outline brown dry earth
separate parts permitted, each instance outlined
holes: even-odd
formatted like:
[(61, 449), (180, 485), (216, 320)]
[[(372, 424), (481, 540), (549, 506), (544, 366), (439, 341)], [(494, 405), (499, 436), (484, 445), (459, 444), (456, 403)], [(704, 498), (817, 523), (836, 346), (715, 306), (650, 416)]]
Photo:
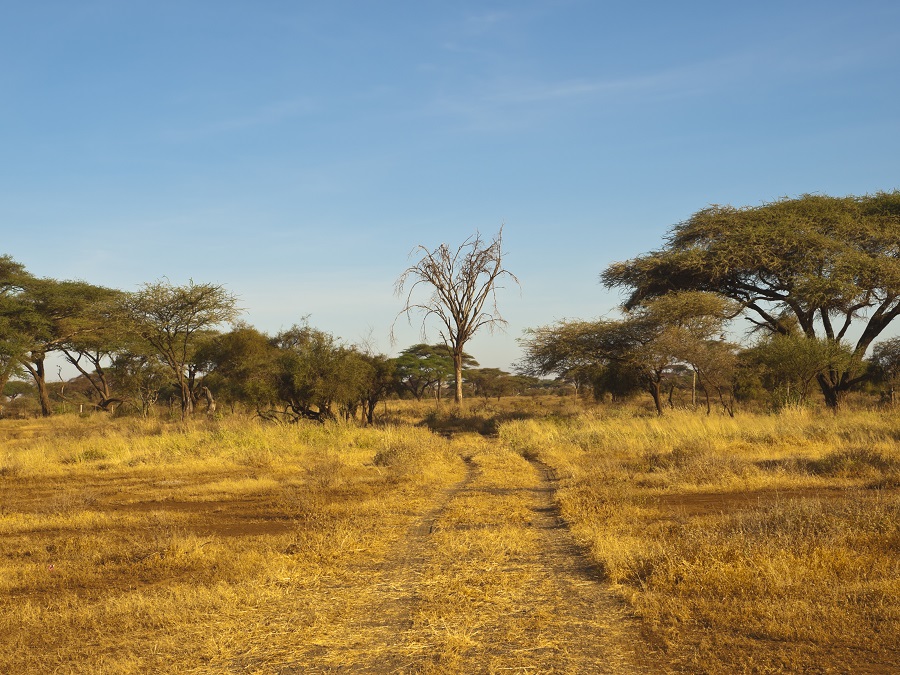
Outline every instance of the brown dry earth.
[[(531, 463), (532, 484), (514, 488), (501, 488), (484, 479), (478, 465), (469, 460), (467, 477), (439, 498), (435, 507), (416, 521), (392, 556), (369, 570), (369, 584), (378, 588), (380, 600), (373, 604), (365, 597), (342, 608), (343, 621), (317, 637), (316, 644), (298, 645), (295, 657), (273, 668), (253, 659), (231, 661), (229, 671), (241, 672), (316, 673), (666, 673), (657, 656), (648, 651), (640, 637), (638, 624), (600, 579), (562, 521), (554, 496), (556, 480), (547, 466)], [(499, 531), (509, 539), (531, 540), (536, 545), (511, 551), (491, 542)], [(514, 524), (502, 516), (513, 502), (526, 508), (529, 517)], [(451, 540), (465, 540), (470, 545), (451, 549), (445, 545)], [(489, 505), (489, 509), (468, 510), (468, 502)], [(491, 512), (500, 516), (492, 523)]]

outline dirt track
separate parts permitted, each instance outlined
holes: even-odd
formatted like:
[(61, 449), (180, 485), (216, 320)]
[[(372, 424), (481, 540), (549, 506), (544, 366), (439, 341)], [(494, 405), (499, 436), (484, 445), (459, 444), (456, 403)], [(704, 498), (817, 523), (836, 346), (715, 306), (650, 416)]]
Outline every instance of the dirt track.
[(535, 463), (521, 467), (528, 480), (516, 487), (499, 487), (474, 460), (469, 460), (467, 478), (434, 499), (434, 507), (419, 517), (389, 559), (367, 570), (370, 587), (377, 587), (379, 600), (375, 604), (363, 597), (343, 608), (343, 620), (330, 635), (320, 635), (319, 645), (307, 645), (276, 671), (283, 673), (477, 673), (500, 672), (578, 673), (632, 673), (663, 672), (642, 649), (637, 626), (598, 577), (562, 522), (554, 498), (554, 479), (548, 467)]

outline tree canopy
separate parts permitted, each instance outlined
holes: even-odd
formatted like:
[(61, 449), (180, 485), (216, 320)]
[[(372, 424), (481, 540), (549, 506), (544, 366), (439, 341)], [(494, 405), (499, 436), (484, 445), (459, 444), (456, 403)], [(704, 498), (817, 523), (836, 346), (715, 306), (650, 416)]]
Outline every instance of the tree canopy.
[(191, 388), (189, 368), (199, 345), (198, 340), (204, 332), (235, 319), (238, 313), (237, 299), (220, 285), (204, 283), (196, 284), (192, 281), (180, 287), (165, 281), (145, 284), (140, 290), (127, 297), (126, 306), (137, 332), (156, 352), (174, 376), (180, 392), (183, 418), (190, 415), (193, 409), (193, 395)]
[[(713, 292), (739, 302), (747, 319), (757, 327), (781, 334), (790, 334), (792, 324), (808, 338), (840, 343), (851, 340), (855, 366), (825, 370), (816, 376), (828, 405), (836, 407), (842, 394), (867, 376), (861, 361), (869, 346), (900, 313), (900, 190), (863, 196), (834, 197), (809, 194), (752, 207), (711, 206), (672, 228), (663, 248), (624, 262), (615, 263), (600, 275), (605, 285), (629, 290), (626, 307), (633, 307), (671, 292), (688, 290)], [(850, 327), (862, 324), (857, 332)]]
[(720, 333), (733, 312), (732, 305), (711, 293), (681, 292), (654, 299), (635, 307), (621, 320), (567, 321), (529, 331), (522, 343), (525, 354), (519, 368), (524, 372), (533, 375), (559, 374), (568, 375), (587, 373), (591, 380), (601, 379), (606, 371), (613, 371), (619, 379), (631, 379), (652, 396), (658, 415), (663, 413), (661, 394), (664, 381), (679, 367), (699, 361), (700, 350)]

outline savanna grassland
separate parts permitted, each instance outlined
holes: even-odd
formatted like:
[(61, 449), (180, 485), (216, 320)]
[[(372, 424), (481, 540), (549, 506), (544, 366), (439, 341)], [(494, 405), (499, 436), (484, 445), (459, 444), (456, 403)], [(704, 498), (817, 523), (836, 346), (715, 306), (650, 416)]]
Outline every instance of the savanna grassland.
[(527, 672), (592, 673), (890, 673), (900, 662), (900, 429), (896, 413), (864, 411), (822, 415), (804, 410), (728, 417), (673, 410), (661, 419), (636, 410), (610, 407), (583, 409), (556, 398), (538, 404), (510, 399), (497, 404), (469, 403), (463, 412), (393, 403), (385, 426), (361, 428), (349, 423), (273, 425), (236, 417), (182, 424), (91, 415), (0, 423), (0, 673), (316, 673), (339, 672), (400, 673)]

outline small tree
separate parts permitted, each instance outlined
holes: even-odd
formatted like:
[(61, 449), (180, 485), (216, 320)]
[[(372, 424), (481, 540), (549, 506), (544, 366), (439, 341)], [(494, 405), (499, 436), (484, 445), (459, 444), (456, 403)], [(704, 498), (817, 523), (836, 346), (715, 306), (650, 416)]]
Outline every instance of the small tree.
[(870, 360), (880, 381), (886, 385), (885, 397), (892, 407), (895, 403), (895, 391), (900, 378), (900, 337), (894, 337), (875, 345)]
[(125, 294), (120, 291), (114, 290), (108, 293), (107, 297), (94, 303), (90, 312), (96, 324), (96, 329), (75, 335), (62, 345), (61, 351), (67, 361), (77, 369), (90, 388), (90, 399), (97, 398), (96, 408), (103, 410), (111, 410), (124, 401), (118, 396), (114, 396), (109, 367), (114, 361), (117, 355), (128, 351), (133, 345), (135, 339), (128, 315), (124, 305)]
[(360, 356), (369, 364), (368, 376), (366, 380), (363, 395), (363, 405), (366, 424), (370, 425), (374, 424), (376, 406), (382, 400), (396, 387), (395, 369), (396, 361), (382, 354), (361, 352)]
[(733, 306), (712, 294), (685, 292), (651, 300), (630, 310), (622, 320), (565, 321), (526, 332), (530, 336), (522, 340), (525, 355), (520, 365), (522, 372), (533, 375), (588, 373), (596, 384), (612, 375), (624, 380), (626, 392), (636, 382), (651, 395), (658, 415), (663, 415), (662, 397), (664, 385), (671, 382), (697, 352), (697, 347), (708, 341), (712, 335), (720, 332), (735, 310)]
[(811, 338), (798, 334), (768, 334), (750, 350), (752, 359), (762, 370), (763, 380), (772, 397), (772, 403), (776, 408), (788, 405), (805, 405), (820, 374), (827, 371), (836, 372), (846, 371), (855, 360), (850, 349), (836, 342)]
[(207, 374), (203, 377), (203, 384), (225, 400), (233, 410), (236, 403), (240, 402), (258, 410), (271, 404), (275, 400), (273, 382), (275, 364), (278, 358), (278, 352), (270, 337), (247, 324), (239, 323), (229, 332), (214, 336), (202, 343), (194, 357), (195, 364)]
[(273, 341), (278, 350), (274, 384), (277, 399), (286, 406), (285, 414), (295, 419), (304, 418), (322, 422), (336, 418), (335, 407), (346, 417), (352, 416), (354, 409), (365, 397), (372, 369), (359, 352), (342, 344), (339, 339), (326, 332), (313, 328), (304, 322), (278, 334)]
[(191, 369), (198, 338), (214, 327), (234, 320), (238, 314), (236, 297), (229, 293), (221, 285), (207, 284), (196, 284), (192, 281), (183, 286), (174, 286), (168, 280), (145, 284), (141, 290), (132, 294), (125, 302), (138, 333), (156, 352), (174, 376), (180, 392), (182, 419), (186, 419), (193, 411), (193, 393), (191, 389)]
[[(426, 391), (433, 388), (436, 400), (440, 400), (443, 387), (454, 375), (454, 360), (447, 345), (439, 344), (434, 345), (420, 344), (406, 348), (395, 360), (395, 375), (398, 388), (409, 392), (418, 400), (422, 399)], [(463, 366), (467, 368), (478, 366), (478, 363), (470, 354), (463, 352)]]
[(159, 398), (162, 390), (167, 384), (168, 368), (150, 348), (132, 351), (127, 349), (118, 352), (114, 355), (111, 369), (114, 380), (124, 396), (140, 413), (144, 417), (148, 417)]
[[(423, 254), (419, 261), (405, 270), (396, 283), (396, 294), (402, 295), (407, 281), (412, 280), (404, 307), (398, 315), (406, 314), (408, 319), (413, 311), (423, 312), (422, 327), (425, 332), (425, 323), (430, 316), (437, 316), (440, 335), (452, 355), (455, 374), (454, 401), (459, 404), (463, 398), (462, 375), (465, 345), (480, 328), (486, 326), (490, 329), (507, 324), (499, 312), (496, 301), (497, 282), (505, 275), (518, 284), (518, 278), (503, 267), (502, 228), (490, 243), (484, 241), (478, 232), (455, 249), (444, 243), (432, 251), (420, 245), (412, 252)], [(431, 288), (431, 295), (423, 301), (413, 301), (413, 293), (420, 284)], [(484, 306), (490, 298), (491, 302), (487, 311)]]
[(482, 397), (486, 401), (491, 397), (495, 397), (499, 400), (504, 395), (508, 394), (514, 390), (515, 382), (511, 374), (498, 368), (479, 368), (466, 370), (465, 374), (466, 380), (473, 386), (475, 394)]

